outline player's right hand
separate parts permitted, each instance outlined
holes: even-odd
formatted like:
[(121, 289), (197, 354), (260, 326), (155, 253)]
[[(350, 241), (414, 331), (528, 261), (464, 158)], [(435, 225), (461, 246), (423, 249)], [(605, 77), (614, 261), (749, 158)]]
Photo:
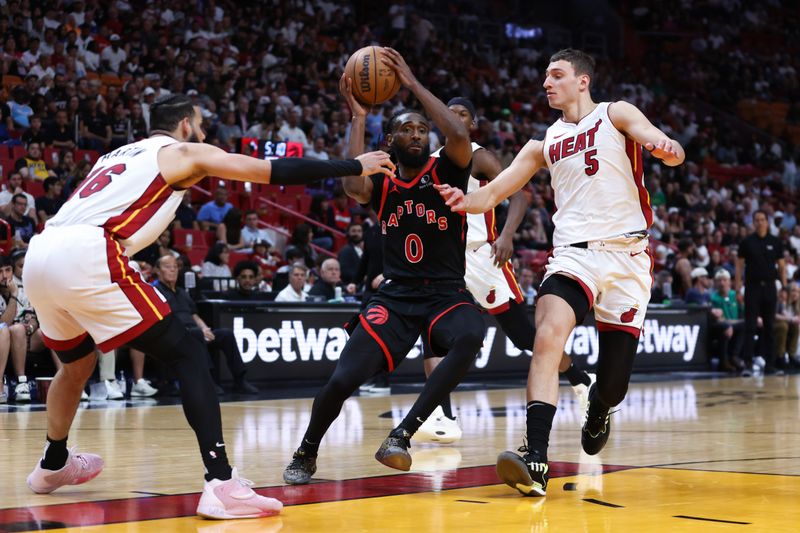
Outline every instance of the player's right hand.
[(443, 198), (445, 200), (445, 204), (451, 208), (451, 211), (458, 212), (465, 212), (467, 208), (467, 201), (463, 191), (458, 188), (454, 188), (446, 184), (439, 185), (435, 184), (433, 185)]
[(373, 151), (361, 155), (355, 158), (362, 163), (362, 168), (361, 176), (368, 176), (376, 174), (385, 174), (394, 178), (396, 165), (391, 161), (390, 155), (386, 152), (382, 151)]
[(367, 113), (367, 108), (365, 107), (356, 100), (352, 92), (352, 78), (348, 77), (344, 72), (339, 81), (339, 87), (340, 93), (345, 99), (350, 109), (353, 116), (364, 117)]

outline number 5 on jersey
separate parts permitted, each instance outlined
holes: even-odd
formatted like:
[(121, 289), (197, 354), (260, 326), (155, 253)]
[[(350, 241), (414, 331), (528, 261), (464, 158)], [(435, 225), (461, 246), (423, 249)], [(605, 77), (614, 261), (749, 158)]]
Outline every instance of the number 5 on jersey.
[(596, 157), (597, 153), (597, 149), (592, 149), (584, 152), (584, 158), (586, 166), (585, 168), (585, 172), (587, 176), (593, 176), (598, 172), (599, 168), (599, 163)]
[(86, 184), (79, 189), (79, 197), (83, 199), (88, 197), (100, 191), (112, 182), (112, 175), (121, 175), (126, 169), (125, 164), (117, 164), (110, 167), (101, 167), (91, 172), (86, 178)]

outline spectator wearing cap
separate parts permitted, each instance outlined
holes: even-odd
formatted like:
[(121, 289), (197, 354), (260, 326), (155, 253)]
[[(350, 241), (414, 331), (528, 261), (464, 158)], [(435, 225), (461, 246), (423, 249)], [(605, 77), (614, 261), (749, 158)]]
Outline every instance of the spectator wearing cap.
[(750, 374), (749, 368), (744, 367), (740, 358), (744, 336), (744, 322), (741, 317), (742, 310), (735, 291), (731, 289), (731, 275), (726, 269), (719, 269), (715, 272), (714, 279), (715, 289), (711, 296), (710, 301), (712, 307), (711, 314), (712, 319), (711, 330), (712, 340), (716, 341), (720, 358), (720, 367), (726, 371), (734, 371), (739, 369), (744, 373)]
[(227, 201), (228, 197), (228, 190), (224, 187), (218, 187), (214, 193), (214, 199), (201, 206), (197, 216), (197, 220), (200, 224), (201, 230), (206, 231), (212, 230), (216, 231), (217, 227), (222, 223), (229, 210), (233, 208), (233, 205)]
[(63, 188), (61, 180), (55, 177), (50, 177), (45, 179), (43, 184), (44, 190), (44, 195), (36, 199), (35, 205), (39, 221), (43, 223), (53, 217), (64, 203), (61, 193)]
[(705, 267), (696, 267), (691, 271), (692, 286), (686, 293), (685, 300), (686, 304), (705, 305), (710, 305), (711, 292), (710, 289), (712, 284), (707, 271)]
[(744, 274), (744, 296), (745, 334), (743, 350), (743, 358), (749, 369), (755, 355), (755, 338), (760, 319), (762, 327), (760, 338), (761, 353), (766, 362), (764, 374), (776, 373), (773, 334), (777, 303), (776, 282), (779, 278), (782, 287), (787, 287), (786, 267), (783, 251), (783, 243), (776, 237), (769, 234), (769, 222), (766, 211), (756, 210), (753, 216), (754, 232), (747, 236), (740, 244), (736, 263), (735, 288), (738, 295), (742, 288), (742, 279)]
[(146, 87), (142, 92), (144, 101), (141, 103), (142, 111), (142, 115), (144, 119), (146, 126), (147, 130), (149, 130), (150, 116), (150, 108), (155, 100), (156, 92), (153, 87)]
[(102, 67), (107, 71), (119, 74), (121, 64), (127, 60), (127, 52), (120, 46), (121, 42), (121, 37), (117, 34), (112, 34), (109, 39), (110, 45), (103, 49), (100, 55), (101, 63)]

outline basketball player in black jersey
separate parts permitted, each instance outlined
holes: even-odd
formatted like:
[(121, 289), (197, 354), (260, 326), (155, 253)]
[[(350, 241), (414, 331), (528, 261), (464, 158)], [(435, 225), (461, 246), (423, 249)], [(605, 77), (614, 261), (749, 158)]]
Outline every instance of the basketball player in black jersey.
[[(445, 356), (427, 381), (420, 395), (405, 418), (388, 436), (375, 454), (377, 460), (389, 467), (407, 471), (411, 467), (410, 438), (439, 403), (454, 389), (471, 366), (484, 339), (485, 327), (480, 311), (465, 288), (465, 215), (448, 210), (435, 188), (434, 184), (446, 184), (466, 191), (471, 165), (472, 151), (467, 129), (460, 119), (418, 82), (400, 54), (391, 48), (385, 48), (384, 61), (395, 70), (401, 82), (412, 91), (432, 120), (446, 136), (446, 145), (437, 159), (429, 155), (429, 122), (421, 113), (410, 111), (398, 113), (390, 120), (387, 140), (398, 167), (397, 178), (385, 179), (382, 175), (344, 178), (346, 194), (363, 204), (371, 204), (378, 215), (383, 244), (385, 280), (359, 317), (359, 322), (342, 352), (333, 375), (314, 400), (310, 422), (302, 442), (283, 474), (288, 484), (306, 484), (316, 470), (316, 456), (321, 439), (340, 411), (343, 403), (360, 385), (381, 369), (393, 370), (405, 357), (422, 333), (437, 352)], [(349, 151), (355, 154), (363, 153), (366, 109), (355, 100), (351, 91), (352, 80), (343, 76), (339, 87), (353, 114)]]

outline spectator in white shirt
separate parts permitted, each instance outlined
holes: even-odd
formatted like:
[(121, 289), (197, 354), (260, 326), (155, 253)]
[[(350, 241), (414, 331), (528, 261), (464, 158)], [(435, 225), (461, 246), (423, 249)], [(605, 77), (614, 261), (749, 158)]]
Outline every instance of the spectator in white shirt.
[(305, 291), (305, 286), (308, 273), (307, 267), (301, 263), (293, 264), (289, 275), (289, 284), (279, 292), (275, 299), (276, 302), (305, 302), (307, 298), (307, 294)]
[(307, 157), (316, 159), (321, 160), (329, 160), (329, 155), (325, 148), (325, 138), (320, 136), (315, 139), (313, 147), (307, 150), (304, 155)]
[(292, 111), (289, 116), (288, 120), (283, 125), (278, 132), (278, 137), (284, 141), (301, 143), (306, 151), (310, 147), (309, 142), (305, 133), (298, 125), (300, 116), (298, 112)]
[(40, 48), (40, 40), (36, 38), (31, 39), (29, 49), (24, 52), (22, 56), (22, 62), (26, 69), (30, 69), (33, 65), (37, 63), (39, 59), (40, 53), (39, 46)]
[(106, 69), (119, 74), (121, 64), (127, 59), (127, 53), (120, 46), (121, 39), (119, 35), (114, 34), (109, 38), (111, 45), (105, 48), (100, 55), (102, 63)]

